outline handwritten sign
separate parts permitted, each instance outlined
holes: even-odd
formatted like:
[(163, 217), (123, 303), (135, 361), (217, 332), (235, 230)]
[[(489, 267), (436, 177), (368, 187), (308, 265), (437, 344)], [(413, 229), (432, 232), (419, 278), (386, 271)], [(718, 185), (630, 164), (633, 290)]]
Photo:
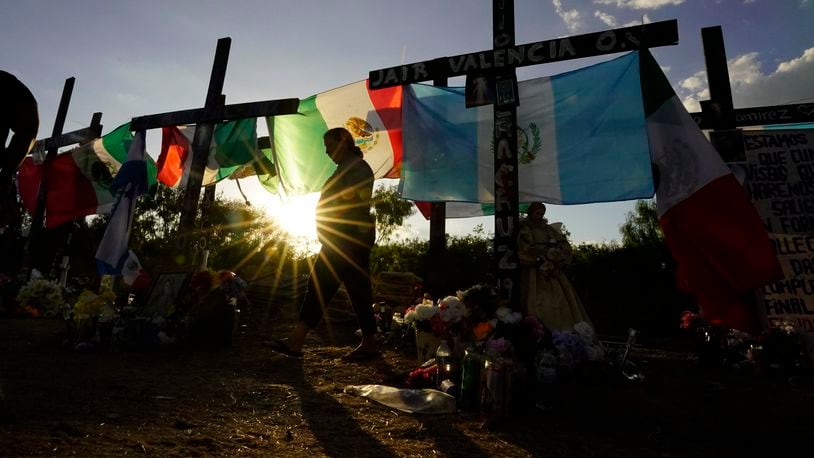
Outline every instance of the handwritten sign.
[(794, 130), (770, 131), (744, 132), (744, 142), (746, 157), (746, 178), (745, 185), (762, 219), (772, 241), (786, 278), (764, 287), (764, 306), (770, 324), (776, 325), (783, 321), (789, 321), (799, 328), (814, 333), (814, 131)]
[(519, 67), (635, 50), (645, 47), (656, 47), (678, 43), (677, 20), (670, 20), (617, 29), (519, 45), (504, 47), (495, 42), (495, 49), (419, 62), (370, 71), (369, 76), (369, 89), (378, 89), (430, 80), (440, 76), (447, 77), (459, 76), (475, 72), (481, 73), (496, 70), (511, 69)]

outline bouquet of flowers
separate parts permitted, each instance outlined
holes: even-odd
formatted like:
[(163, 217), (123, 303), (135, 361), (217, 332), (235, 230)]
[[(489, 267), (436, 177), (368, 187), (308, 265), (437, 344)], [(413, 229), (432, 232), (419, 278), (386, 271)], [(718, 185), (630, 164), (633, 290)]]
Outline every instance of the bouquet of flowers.
[(558, 360), (560, 367), (570, 370), (576, 368), (587, 359), (585, 348), (583, 341), (578, 334), (567, 331), (552, 331), (552, 342), (557, 352)]
[(22, 312), (35, 317), (43, 316), (48, 317), (54, 317), (58, 315), (61, 307), (63, 305), (62, 288), (56, 283), (42, 278), (38, 278), (30, 281), (20, 289), (16, 298)]
[(482, 341), (491, 335), (497, 322), (495, 320), (496, 300), (496, 296), (492, 288), (485, 285), (474, 285), (466, 290), (458, 292), (457, 296), (466, 309), (466, 325), (470, 334), (466, 337), (476, 341)]
[(116, 295), (113, 291), (106, 289), (102, 292), (98, 294), (92, 291), (85, 289), (80, 294), (76, 302), (73, 307), (73, 315), (75, 319), (82, 319), (96, 317), (103, 315), (112, 314), (112, 304), (116, 299)]
[(417, 331), (429, 332), (434, 333), (443, 329), (443, 324), (440, 314), (441, 308), (431, 303), (421, 303), (409, 308), (405, 311), (404, 320), (405, 324), (409, 325)]

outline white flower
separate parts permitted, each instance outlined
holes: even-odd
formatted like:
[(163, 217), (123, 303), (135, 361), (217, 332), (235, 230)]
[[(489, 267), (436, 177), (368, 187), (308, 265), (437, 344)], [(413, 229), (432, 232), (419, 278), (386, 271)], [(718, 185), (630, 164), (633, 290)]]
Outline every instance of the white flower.
[(586, 344), (591, 344), (595, 339), (596, 334), (594, 330), (590, 324), (584, 321), (579, 322), (574, 325), (574, 330)]
[(468, 313), (468, 311), (464, 304), (455, 296), (448, 296), (441, 301), (441, 317), (444, 321), (451, 322), (460, 322)]
[(414, 310), (407, 312), (404, 317), (404, 323), (409, 325), (410, 324), (416, 320), (417, 314)]
[(509, 324), (513, 324), (518, 323), (522, 319), (522, 315), (518, 312), (514, 312), (507, 307), (499, 307), (495, 313), (498, 320), (505, 323)]
[(439, 307), (432, 305), (419, 304), (415, 308), (416, 320), (429, 320), (435, 315), (439, 313), (440, 309)]

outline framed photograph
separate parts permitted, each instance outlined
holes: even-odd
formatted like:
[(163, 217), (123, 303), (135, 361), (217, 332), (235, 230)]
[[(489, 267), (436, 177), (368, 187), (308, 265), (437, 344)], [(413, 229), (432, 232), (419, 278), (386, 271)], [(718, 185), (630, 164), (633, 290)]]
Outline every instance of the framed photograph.
[(177, 301), (181, 292), (186, 285), (189, 279), (189, 272), (183, 271), (165, 271), (159, 273), (154, 281), (149, 295), (143, 311), (146, 316), (166, 316), (170, 310), (170, 306)]

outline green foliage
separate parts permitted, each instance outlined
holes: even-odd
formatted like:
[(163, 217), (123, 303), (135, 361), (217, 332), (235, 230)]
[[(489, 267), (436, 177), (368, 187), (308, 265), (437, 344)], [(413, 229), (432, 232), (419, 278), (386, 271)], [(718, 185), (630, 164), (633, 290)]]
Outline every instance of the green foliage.
[[(253, 271), (248, 275), (253, 275), (257, 269), (287, 262), (294, 258), (294, 250), (288, 245), (285, 235), (278, 226), (265, 216), (261, 210), (247, 205), (240, 201), (217, 198), (210, 205), (199, 205), (199, 215), (205, 211), (206, 221), (203, 228), (190, 235), (193, 246), (180, 253), (177, 244), (179, 237), (180, 211), (183, 201), (183, 190), (159, 186), (155, 196), (138, 198), (129, 244), (132, 250), (137, 253), (143, 265), (149, 269), (174, 265), (181, 261), (190, 261), (195, 249), (209, 249), (208, 265), (217, 269), (227, 269), (236, 271), (247, 268)], [(91, 229), (101, 237), (107, 220), (107, 216), (98, 216), (91, 221)]]
[(401, 198), (396, 186), (384, 186), (374, 190), (373, 201), (373, 209), (376, 221), (377, 243), (388, 240), (395, 230), (403, 224), (405, 219), (412, 215), (416, 211), (412, 202)]
[(628, 212), (625, 223), (620, 228), (620, 233), (622, 236), (622, 242), (624, 247), (660, 247), (663, 243), (663, 236), (659, 225), (655, 201), (651, 200), (638, 200), (633, 212)]
[(385, 271), (408, 272), (413, 272), (420, 276), (423, 268), (423, 263), (429, 248), (429, 242), (416, 239), (402, 241), (386, 244), (378, 244), (374, 246), (371, 255), (371, 274), (376, 274)]

